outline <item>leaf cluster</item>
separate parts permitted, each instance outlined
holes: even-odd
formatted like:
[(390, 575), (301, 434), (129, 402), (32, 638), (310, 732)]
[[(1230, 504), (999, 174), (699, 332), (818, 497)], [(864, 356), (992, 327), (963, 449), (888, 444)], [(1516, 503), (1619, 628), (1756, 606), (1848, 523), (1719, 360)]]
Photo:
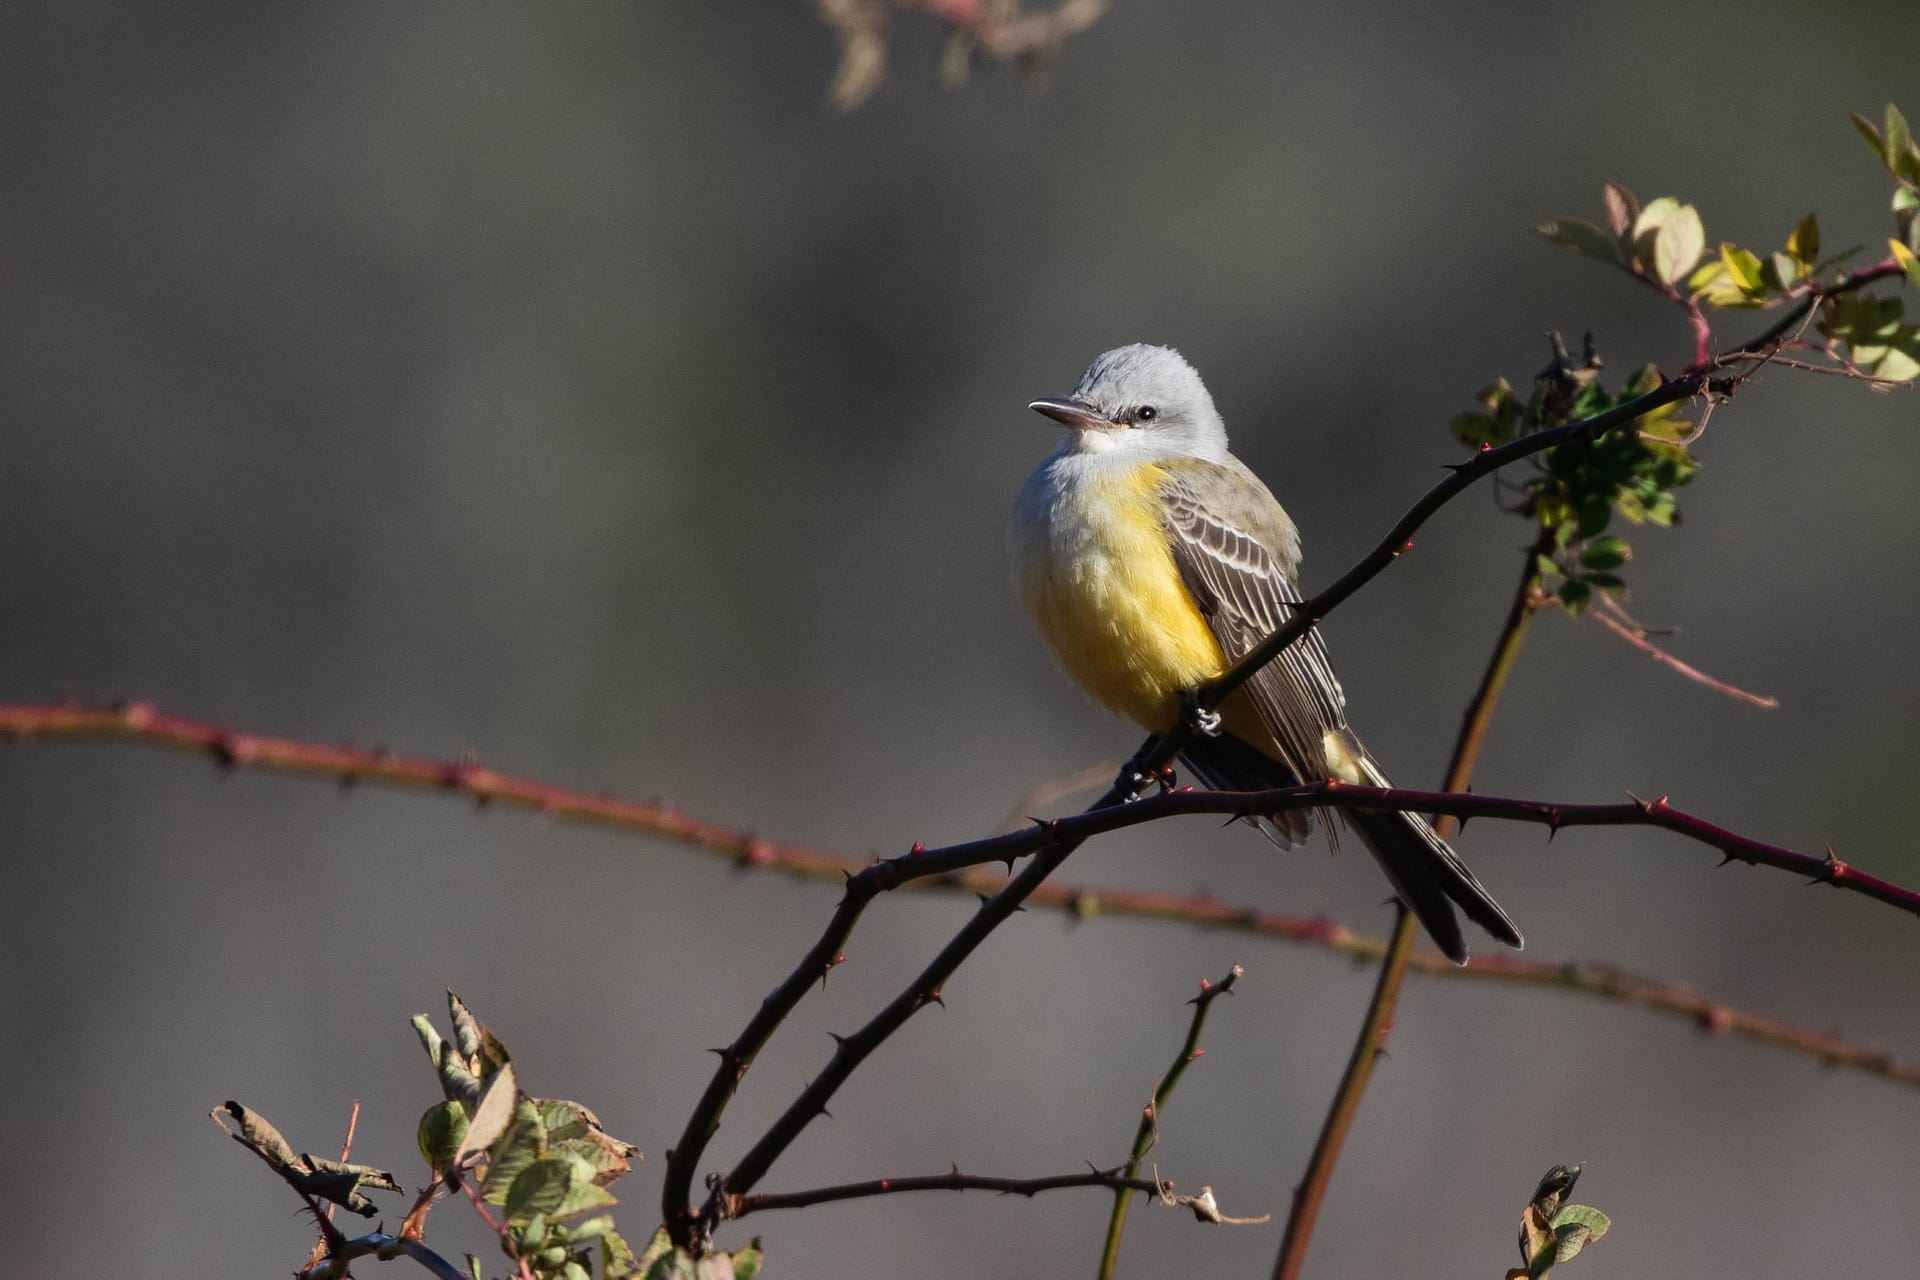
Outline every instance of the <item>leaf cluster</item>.
[[(1668, 195), (1641, 204), (1627, 186), (1609, 182), (1603, 188), (1606, 226), (1580, 218), (1554, 219), (1537, 228), (1550, 241), (1630, 274), (1689, 310), (1702, 324), (1706, 310), (1771, 310), (1814, 294), (1820, 297), (1816, 323), (1828, 356), (1844, 368), (1884, 382), (1905, 383), (1920, 377), (1920, 327), (1905, 322), (1903, 301), (1899, 296), (1878, 297), (1865, 290), (1827, 295), (1822, 281), (1861, 250), (1856, 247), (1822, 258), (1818, 219), (1810, 212), (1796, 224), (1779, 249), (1759, 251), (1723, 240), (1712, 254), (1698, 209)], [(1887, 104), (1880, 127), (1854, 113), (1851, 120), (1894, 181), (1891, 205), (1895, 234), (1888, 242), (1890, 252), (1910, 282), (1920, 288), (1920, 147), (1898, 106)]]
[(1523, 1213), (1519, 1242), (1523, 1265), (1506, 1273), (1506, 1280), (1536, 1280), (1548, 1276), (1554, 1266), (1572, 1259), (1606, 1233), (1612, 1223), (1606, 1214), (1589, 1206), (1564, 1203), (1581, 1171), (1580, 1166), (1555, 1165), (1540, 1181)]
[(419, 1149), (437, 1178), (454, 1187), (473, 1178), (480, 1200), (501, 1210), (502, 1250), (534, 1275), (559, 1280), (589, 1280), (596, 1275), (612, 1280), (645, 1274), (609, 1215), (570, 1221), (618, 1203), (608, 1187), (627, 1172), (639, 1149), (606, 1133), (592, 1111), (575, 1101), (533, 1097), (521, 1090), (509, 1053), (489, 1029), (482, 1027), (455, 993), (448, 991), (453, 1038), (444, 1038), (425, 1014), (411, 1021), (438, 1075), (445, 1100), (425, 1111), (416, 1130)]
[[(1680, 518), (1675, 492), (1699, 471), (1688, 445), (1694, 424), (1678, 415), (1676, 406), (1664, 406), (1638, 419), (1632, 427), (1548, 449), (1536, 457), (1532, 474), (1519, 483), (1518, 511), (1539, 523), (1537, 546), (1542, 593), (1576, 615), (1591, 602), (1594, 591), (1625, 592), (1623, 569), (1633, 550), (1624, 538), (1607, 532), (1616, 514), (1634, 524), (1672, 525)], [(1481, 450), (1500, 446), (1520, 436), (1598, 414), (1657, 387), (1662, 377), (1654, 366), (1642, 367), (1615, 395), (1600, 380), (1601, 361), (1589, 345), (1583, 360), (1574, 363), (1556, 338), (1554, 363), (1538, 376), (1532, 395), (1523, 400), (1503, 378), (1478, 393), (1479, 410), (1456, 415), (1451, 430), (1462, 443)]]

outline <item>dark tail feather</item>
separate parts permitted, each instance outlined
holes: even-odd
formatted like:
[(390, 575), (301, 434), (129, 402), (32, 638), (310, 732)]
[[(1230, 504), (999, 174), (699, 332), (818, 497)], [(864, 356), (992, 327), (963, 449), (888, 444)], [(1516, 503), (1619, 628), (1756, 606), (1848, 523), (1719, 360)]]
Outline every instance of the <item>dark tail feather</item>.
[[(1297, 785), (1299, 780), (1283, 765), (1238, 738), (1224, 732), (1214, 737), (1198, 739), (1182, 753), (1182, 764), (1208, 789), (1223, 791), (1252, 791)], [(1305, 840), (1312, 831), (1312, 816), (1308, 810), (1293, 810), (1267, 818), (1248, 819), (1249, 823), (1280, 848), (1287, 849)]]
[[(1347, 810), (1344, 815), (1369, 847), (1399, 894), (1434, 941), (1456, 963), (1465, 964), (1468, 954), (1452, 905), (1494, 938), (1517, 949), (1525, 945), (1520, 931), (1458, 856), (1421, 816), (1399, 811)], [(1391, 785), (1371, 758), (1363, 758), (1362, 766), (1376, 785)]]

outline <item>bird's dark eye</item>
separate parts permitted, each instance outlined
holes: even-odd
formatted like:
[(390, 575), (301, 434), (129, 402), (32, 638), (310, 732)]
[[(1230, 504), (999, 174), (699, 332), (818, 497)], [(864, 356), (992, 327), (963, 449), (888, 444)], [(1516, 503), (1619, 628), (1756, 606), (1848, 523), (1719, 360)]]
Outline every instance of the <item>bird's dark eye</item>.
[(1149, 405), (1139, 407), (1134, 417), (1140, 422), (1153, 421), (1158, 415), (1156, 407)]

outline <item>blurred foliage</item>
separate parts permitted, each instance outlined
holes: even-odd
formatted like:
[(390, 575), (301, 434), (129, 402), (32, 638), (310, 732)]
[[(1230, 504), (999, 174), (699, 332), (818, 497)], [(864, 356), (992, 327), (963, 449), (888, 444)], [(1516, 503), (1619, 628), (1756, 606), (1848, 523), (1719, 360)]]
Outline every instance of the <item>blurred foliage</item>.
[(1571, 1260), (1605, 1234), (1612, 1223), (1606, 1214), (1589, 1206), (1564, 1203), (1581, 1173), (1581, 1166), (1556, 1165), (1543, 1176), (1523, 1213), (1519, 1242), (1523, 1265), (1506, 1272), (1506, 1280), (1537, 1280), (1548, 1275), (1555, 1265)]
[[(416, 1142), (433, 1176), (406, 1217), (401, 1236), (423, 1242), (427, 1212), (441, 1193), (466, 1191), (481, 1206), (492, 1206), (498, 1215), (485, 1214), (516, 1274), (551, 1280), (752, 1280), (762, 1261), (757, 1241), (732, 1254), (712, 1253), (699, 1260), (673, 1247), (661, 1230), (637, 1256), (604, 1211), (618, 1203), (609, 1187), (628, 1172), (639, 1149), (606, 1133), (592, 1111), (575, 1101), (530, 1096), (522, 1088), (506, 1046), (449, 990), (452, 1037), (443, 1036), (424, 1013), (411, 1020), (437, 1075), (444, 1100), (427, 1109), (417, 1125)], [(293, 1153), (287, 1141), (264, 1118), (233, 1101), (213, 1114), (227, 1131), (262, 1158), (310, 1203), (326, 1200), (368, 1217), (377, 1211), (362, 1189), (403, 1190), (394, 1175), (382, 1170)], [(326, 1224), (308, 1272), (330, 1265), (337, 1232)], [(475, 1280), (485, 1280), (479, 1259), (469, 1256), (467, 1269)]]
[[(1546, 239), (1624, 272), (1686, 310), (1697, 331), (1696, 370), (1718, 368), (1788, 350), (1818, 354), (1830, 370), (1880, 386), (1909, 383), (1920, 376), (1920, 326), (1906, 322), (1902, 297), (1877, 295), (1868, 285), (1885, 276), (1920, 287), (1920, 150), (1900, 109), (1889, 103), (1880, 127), (1855, 114), (1852, 121), (1895, 181), (1891, 204), (1895, 232), (1885, 262), (1845, 275), (1834, 274), (1860, 247), (1822, 257), (1819, 219), (1811, 212), (1797, 222), (1780, 248), (1762, 252), (1722, 240), (1712, 255), (1698, 209), (1670, 195), (1642, 203), (1621, 183), (1604, 184), (1605, 225), (1580, 218), (1554, 219), (1537, 228)], [(1638, 418), (1633, 428), (1545, 451), (1534, 460), (1534, 474), (1520, 483), (1516, 511), (1538, 522), (1541, 593), (1577, 615), (1597, 592), (1625, 593), (1622, 570), (1633, 554), (1629, 542), (1608, 530), (1616, 514), (1635, 524), (1673, 525), (1680, 518), (1675, 492), (1700, 470), (1688, 446), (1698, 435), (1695, 425), (1666, 405)], [(1555, 358), (1524, 400), (1504, 377), (1477, 393), (1478, 409), (1456, 415), (1451, 424), (1454, 437), (1471, 448), (1490, 449), (1527, 434), (1593, 416), (1658, 387), (1665, 376), (1652, 364), (1640, 369), (1614, 394), (1599, 381), (1602, 364), (1589, 339), (1583, 359), (1575, 362), (1555, 335)], [(1713, 358), (1708, 312), (1785, 310), (1781, 323), (1727, 357)], [(1795, 330), (1795, 307), (1810, 308), (1808, 320), (1825, 341), (1816, 346)]]

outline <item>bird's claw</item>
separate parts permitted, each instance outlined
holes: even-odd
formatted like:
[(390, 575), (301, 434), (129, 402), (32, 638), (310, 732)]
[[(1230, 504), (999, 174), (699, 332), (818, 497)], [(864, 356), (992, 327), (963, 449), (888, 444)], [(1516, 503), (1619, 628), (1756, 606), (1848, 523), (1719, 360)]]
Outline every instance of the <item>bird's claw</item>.
[(1139, 798), (1151, 789), (1157, 789), (1160, 794), (1165, 794), (1173, 790), (1177, 783), (1177, 774), (1171, 764), (1149, 769), (1143, 759), (1136, 757), (1122, 766), (1114, 785), (1116, 790), (1130, 802)]
[(1184, 721), (1199, 735), (1210, 738), (1217, 737), (1222, 733), (1222, 717), (1218, 711), (1203, 708), (1194, 693), (1190, 691), (1182, 695), (1182, 713)]

